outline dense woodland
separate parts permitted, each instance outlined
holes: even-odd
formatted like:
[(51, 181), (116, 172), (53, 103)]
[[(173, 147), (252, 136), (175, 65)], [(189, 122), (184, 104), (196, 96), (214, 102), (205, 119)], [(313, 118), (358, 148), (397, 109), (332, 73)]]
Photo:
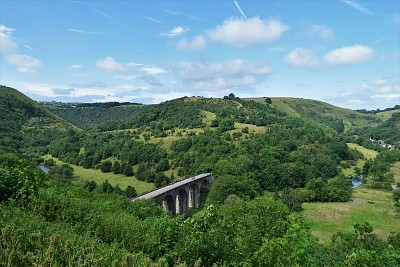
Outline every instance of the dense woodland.
[[(347, 148), (346, 142), (352, 141), (382, 151), (374, 160), (367, 160), (363, 168), (355, 171), (363, 174), (371, 187), (391, 191), (394, 180), (389, 166), (400, 160), (399, 113), (375, 127), (345, 130), (343, 120), (319, 113), (293, 117), (272, 106), (270, 99), (264, 103), (236, 98), (232, 93), (223, 99), (183, 98), (149, 106), (135, 107), (129, 114), (117, 113), (131, 105), (63, 107), (64, 120), (45, 109), (16, 90), (1, 86), (0, 91), (1, 128), (0, 135), (0, 266), (214, 266), (324, 266), (398, 266), (400, 262), (400, 233), (392, 233), (387, 239), (377, 238), (368, 222), (356, 224), (353, 232), (337, 233), (328, 244), (319, 244), (298, 212), (303, 202), (344, 202), (352, 199), (352, 182), (340, 170), (363, 156), (359, 151)], [(70, 183), (75, 171), (69, 164), (124, 175), (129, 179), (137, 179), (160, 186), (182, 177), (211, 171), (216, 177), (204, 202), (203, 212), (195, 215), (172, 217), (152, 201), (130, 201), (136, 194), (135, 188), (122, 189), (107, 182), (99, 185), (92, 181), (80, 186)], [(379, 148), (369, 140), (372, 136), (396, 147), (392, 150)], [(75, 126), (65, 121), (73, 114), (83, 114), (81, 122)], [(105, 109), (111, 114), (84, 126), (88, 118), (100, 118)], [(51, 168), (48, 175), (36, 167), (40, 162)], [(50, 155), (66, 164), (58, 164), (44, 155)], [(91, 112), (73, 113), (77, 110), (90, 108)], [(398, 194), (393, 193), (397, 204), (399, 210)], [(299, 110), (308, 110), (296, 102)], [(113, 115), (121, 119), (112, 121)], [(254, 126), (264, 131), (256, 132)]]

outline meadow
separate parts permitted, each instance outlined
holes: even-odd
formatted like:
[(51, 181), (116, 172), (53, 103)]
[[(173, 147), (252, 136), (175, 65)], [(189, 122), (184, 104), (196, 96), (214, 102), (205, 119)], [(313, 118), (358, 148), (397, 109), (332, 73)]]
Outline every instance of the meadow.
[[(77, 185), (82, 185), (86, 182), (95, 181), (97, 185), (101, 185), (106, 180), (113, 186), (119, 185), (121, 189), (125, 190), (127, 186), (131, 186), (135, 188), (137, 193), (140, 194), (148, 191), (154, 189), (154, 184), (140, 181), (134, 177), (128, 177), (122, 174), (115, 174), (111, 172), (106, 173), (102, 172), (98, 169), (86, 169), (82, 167), (73, 164), (69, 164), (74, 170), (74, 176), (72, 182)], [(58, 164), (65, 164), (65, 163), (56, 158), (51, 157), (50, 155), (47, 155), (43, 158), (47, 159), (52, 158)]]
[[(353, 189), (353, 198), (351, 202), (321, 203), (302, 203), (303, 210), (301, 213), (304, 217), (309, 225), (313, 235), (317, 237), (321, 243), (327, 243), (334, 234), (338, 232), (352, 232), (354, 224), (360, 224), (367, 222), (374, 228), (374, 232), (380, 237), (386, 238), (393, 231), (400, 231), (400, 216), (394, 212), (394, 204), (392, 192), (367, 188), (366, 184)], [(356, 149), (362, 153), (366, 159), (374, 159), (378, 153), (377, 152), (352, 143), (348, 143), (349, 148)], [(356, 166), (343, 170), (344, 175), (348, 175), (352, 174), (355, 167), (362, 169), (365, 159), (359, 159)], [(400, 161), (392, 166), (391, 170), (395, 175), (395, 181), (400, 182)]]

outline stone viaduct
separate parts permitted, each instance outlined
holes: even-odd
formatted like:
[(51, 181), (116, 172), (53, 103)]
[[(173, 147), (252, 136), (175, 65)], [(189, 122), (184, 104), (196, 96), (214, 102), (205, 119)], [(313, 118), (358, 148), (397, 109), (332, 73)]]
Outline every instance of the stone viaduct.
[(168, 185), (161, 188), (156, 189), (133, 199), (133, 201), (140, 199), (144, 200), (149, 199), (155, 199), (158, 204), (163, 206), (164, 210), (170, 212), (174, 216), (178, 214), (187, 214), (190, 207), (191, 208), (200, 208), (200, 197), (203, 190), (201, 189), (207, 189), (212, 182), (214, 178), (211, 173), (205, 173), (199, 175), (187, 178)]

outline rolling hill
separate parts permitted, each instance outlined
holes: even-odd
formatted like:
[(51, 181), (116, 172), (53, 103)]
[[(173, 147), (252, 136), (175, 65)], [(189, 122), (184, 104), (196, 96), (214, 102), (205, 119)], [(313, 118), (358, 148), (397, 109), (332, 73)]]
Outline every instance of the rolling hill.
[(30, 149), (28, 148), (42, 144), (48, 144), (50, 136), (54, 135), (60, 132), (64, 132), (68, 130), (79, 131), (80, 129), (47, 110), (42, 106), (17, 90), (6, 86), (0, 86), (0, 146), (9, 147)]
[[(363, 114), (359, 112), (344, 108), (339, 107), (323, 102), (315, 100), (299, 98), (281, 97), (272, 97), (270, 106), (275, 108), (291, 116), (296, 116), (307, 117), (323, 123), (337, 120), (341, 120), (344, 124), (346, 130), (348, 129), (362, 127), (364, 126), (377, 125), (388, 118), (371, 114)], [(260, 103), (265, 103), (266, 98), (251, 98), (249, 99)]]

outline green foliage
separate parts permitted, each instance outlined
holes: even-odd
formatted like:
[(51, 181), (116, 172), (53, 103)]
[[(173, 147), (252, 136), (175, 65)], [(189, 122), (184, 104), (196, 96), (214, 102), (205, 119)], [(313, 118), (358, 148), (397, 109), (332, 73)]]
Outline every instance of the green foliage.
[(107, 160), (103, 162), (102, 163), (100, 169), (103, 172), (111, 172), (112, 168), (112, 164), (113, 165), (111, 161)]
[(63, 164), (60, 166), (55, 164), (55, 165), (52, 166), (49, 173), (53, 178), (60, 179), (70, 179), (73, 177), (74, 173), (74, 169), (68, 164)]
[(212, 185), (208, 194), (207, 201), (209, 204), (216, 203), (223, 203), (229, 195), (235, 195), (241, 197), (247, 196), (248, 197), (253, 198), (259, 194), (259, 187), (255, 181), (247, 178), (237, 176), (229, 175), (223, 175), (216, 178)]
[(51, 112), (61, 117), (82, 129), (88, 129), (107, 124), (120, 119), (132, 116), (141, 111), (139, 110), (144, 107), (140, 104), (134, 103), (120, 103), (116, 102), (100, 103), (87, 103), (83, 104), (69, 103), (45, 102), (41, 104)]
[[(0, 163), (0, 202), (11, 201), (16, 201), (19, 203), (23, 204), (36, 194), (46, 179), (44, 173), (35, 166), (32, 165), (24, 159), (20, 159), (12, 164), (3, 165), (4, 162)], [(8, 156), (14, 159), (16, 158), (11, 155)]]

